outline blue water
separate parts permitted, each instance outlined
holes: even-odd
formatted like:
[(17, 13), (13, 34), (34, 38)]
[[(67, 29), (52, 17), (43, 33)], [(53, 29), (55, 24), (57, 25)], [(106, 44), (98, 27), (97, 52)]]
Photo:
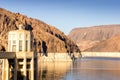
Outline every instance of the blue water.
[[(88, 58), (84, 58), (80, 59), (77, 61), (73, 63), (60, 62), (56, 64), (56, 63), (49, 63), (49, 65), (48, 64), (46, 65), (45, 63), (46, 68), (46, 72), (44, 72), (45, 74), (44, 73), (44, 78), (42, 78), (43, 73), (41, 76), (40, 74), (40, 80), (120, 80), (120, 58), (104, 58), (96, 57), (92, 58), (90, 57)], [(52, 64), (52, 66), (50, 66), (50, 64)], [(43, 68), (44, 67), (40, 68), (43, 69)]]

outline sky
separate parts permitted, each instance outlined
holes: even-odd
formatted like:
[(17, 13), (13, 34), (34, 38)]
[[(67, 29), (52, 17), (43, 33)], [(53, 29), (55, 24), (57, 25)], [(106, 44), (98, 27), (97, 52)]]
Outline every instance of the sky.
[(20, 13), (28, 16), (29, 17), (35, 18), (40, 20), (46, 23), (54, 26), (59, 29), (66, 34), (70, 34), (69, 33), (73, 28), (82, 27), (87, 27), (101, 25), (118, 24), (120, 24), (120, 0), (0, 0), (0, 7), (16, 13)]

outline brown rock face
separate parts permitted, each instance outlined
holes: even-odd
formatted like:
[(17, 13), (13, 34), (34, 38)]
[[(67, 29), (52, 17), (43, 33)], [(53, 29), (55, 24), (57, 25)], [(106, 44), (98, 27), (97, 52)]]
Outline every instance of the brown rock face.
[(109, 39), (102, 41), (96, 45), (91, 48), (87, 49), (86, 51), (99, 52), (120, 52), (120, 34), (119, 36), (115, 36)]
[(76, 52), (74, 51), (78, 52), (80, 51), (78, 47), (69, 39), (65, 36), (63, 32), (60, 31), (53, 26), (51, 26), (39, 20), (31, 18), (26, 17), (28, 16), (22, 15), (19, 13), (13, 13), (4, 9), (0, 8), (0, 50), (6, 49), (7, 50), (8, 39), (8, 35), (7, 37), (9, 31), (18, 29), (18, 25), (21, 24), (23, 24), (25, 27), (25, 29), (31, 27), (30, 29), (32, 30), (34, 37), (35, 41), (36, 39), (37, 44), (42, 44), (38, 47), (37, 45), (37, 49), (40, 48), (42, 52), (43, 50), (43, 43), (47, 49), (47, 52)]
[(81, 50), (81, 51), (85, 51), (85, 50), (94, 46), (100, 42), (104, 40), (108, 39), (116, 35), (120, 34), (120, 25), (103, 25), (101, 26), (88, 27), (84, 28), (76, 28), (72, 30), (68, 36), (70, 38), (78, 45)]

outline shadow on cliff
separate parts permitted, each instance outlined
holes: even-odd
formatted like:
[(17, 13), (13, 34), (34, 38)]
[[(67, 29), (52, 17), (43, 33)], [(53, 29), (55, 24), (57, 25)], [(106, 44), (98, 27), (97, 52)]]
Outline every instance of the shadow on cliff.
[(32, 31), (33, 29), (31, 25), (27, 25), (25, 28), (25, 30), (28, 30)]
[(42, 41), (42, 45), (43, 53), (45, 56), (48, 56), (47, 51), (47, 46), (45, 41)]

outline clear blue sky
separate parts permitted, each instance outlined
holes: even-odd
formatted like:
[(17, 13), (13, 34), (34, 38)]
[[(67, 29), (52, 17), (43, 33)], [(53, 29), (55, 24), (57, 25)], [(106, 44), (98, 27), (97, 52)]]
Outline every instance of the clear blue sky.
[(120, 24), (120, 0), (0, 0), (0, 7), (3, 8), (4, 8), (13, 12), (19, 12), (19, 13), (27, 15), (29, 17), (37, 18), (38, 19), (43, 21), (48, 24), (53, 25), (57, 28), (59, 29), (66, 34), (68, 34), (73, 28), (78, 27), (84, 27), (98, 25), (115, 24)]

